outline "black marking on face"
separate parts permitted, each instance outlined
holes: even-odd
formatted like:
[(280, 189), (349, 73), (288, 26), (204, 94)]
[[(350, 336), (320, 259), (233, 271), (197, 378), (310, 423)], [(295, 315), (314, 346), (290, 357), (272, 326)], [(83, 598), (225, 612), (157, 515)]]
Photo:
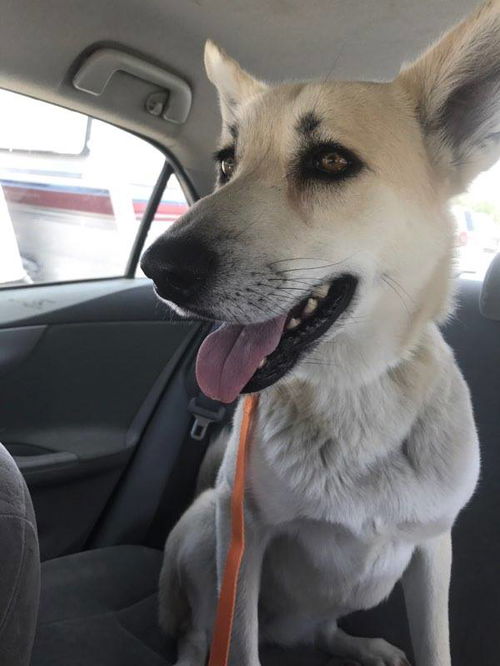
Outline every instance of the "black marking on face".
[(306, 143), (292, 162), (288, 176), (300, 185), (306, 185), (320, 182), (331, 184), (344, 181), (357, 175), (365, 166), (362, 160), (351, 150), (334, 141), (315, 141)]
[(308, 136), (314, 132), (319, 126), (321, 122), (320, 118), (313, 111), (309, 111), (301, 116), (298, 121), (296, 127), (297, 132), (302, 135)]
[(230, 134), (234, 141), (235, 142), (237, 141), (238, 137), (238, 127), (235, 123), (228, 126), (228, 130)]

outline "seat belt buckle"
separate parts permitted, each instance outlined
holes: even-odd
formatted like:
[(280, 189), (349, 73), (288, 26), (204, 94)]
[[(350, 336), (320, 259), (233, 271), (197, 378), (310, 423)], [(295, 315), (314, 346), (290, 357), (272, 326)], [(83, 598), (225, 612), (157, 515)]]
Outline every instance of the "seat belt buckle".
[(202, 441), (206, 436), (209, 426), (213, 423), (221, 422), (224, 418), (226, 413), (226, 409), (223, 405), (213, 409), (204, 406), (200, 404), (196, 397), (195, 397), (190, 400), (188, 407), (189, 411), (193, 414), (194, 418), (190, 433), (191, 438), (197, 441)]

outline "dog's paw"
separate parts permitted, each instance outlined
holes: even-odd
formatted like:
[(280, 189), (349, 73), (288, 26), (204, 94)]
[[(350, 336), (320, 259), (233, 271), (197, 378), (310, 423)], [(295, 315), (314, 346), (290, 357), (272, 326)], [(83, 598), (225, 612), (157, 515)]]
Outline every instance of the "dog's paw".
[(371, 657), (362, 661), (354, 661), (350, 658), (347, 662), (345, 659), (334, 659), (328, 662), (328, 666), (411, 666), (410, 662), (405, 658), (396, 657), (394, 661), (393, 657), (388, 660), (381, 657)]
[(341, 659), (335, 659), (329, 662), (328, 661), (328, 666), (411, 666), (411, 665), (404, 655), (402, 658), (396, 657), (395, 659), (391, 658), (389, 660), (379, 657), (372, 657), (362, 661), (357, 661)]
[(359, 662), (361, 666), (411, 666), (404, 652), (383, 639), (369, 639), (362, 647), (366, 650), (366, 654), (360, 655)]
[(352, 641), (350, 647), (355, 646), (355, 650), (356, 654), (355, 658), (336, 658), (329, 662), (328, 666), (411, 666), (403, 651), (382, 639), (378, 639), (354, 638), (350, 637)]

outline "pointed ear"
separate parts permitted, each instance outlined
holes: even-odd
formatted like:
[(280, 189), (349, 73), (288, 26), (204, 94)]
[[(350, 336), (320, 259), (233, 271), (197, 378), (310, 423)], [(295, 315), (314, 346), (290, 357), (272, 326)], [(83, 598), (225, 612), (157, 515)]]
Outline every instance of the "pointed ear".
[(432, 160), (450, 184), (452, 194), (462, 191), (477, 174), (493, 165), (500, 157), (500, 0), (488, 0), (471, 16), (455, 27), (413, 64), (403, 70), (397, 79), (409, 95), (425, 135)]
[(223, 121), (229, 123), (234, 119), (238, 106), (246, 100), (262, 92), (267, 88), (266, 84), (259, 81), (243, 70), (237, 62), (229, 56), (219, 47), (210, 40), (205, 43), (204, 61), (208, 78), (214, 84), (218, 91)]

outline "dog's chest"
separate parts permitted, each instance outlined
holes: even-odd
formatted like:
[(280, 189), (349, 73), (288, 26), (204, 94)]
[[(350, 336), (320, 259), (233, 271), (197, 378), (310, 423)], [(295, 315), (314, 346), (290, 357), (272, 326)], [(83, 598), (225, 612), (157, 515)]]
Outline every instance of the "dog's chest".
[(287, 460), (287, 466), (275, 465), (258, 456), (251, 456), (249, 468), (249, 485), (251, 494), (269, 523), (277, 526), (295, 521), (299, 517), (343, 525), (356, 532), (369, 532), (375, 534), (385, 531), (389, 523), (394, 523), (390, 506), (380, 500), (388, 495), (388, 485), (382, 474), (378, 475), (374, 470), (365, 473), (359, 468), (340, 464), (332, 470), (325, 461), (325, 453), (319, 453), (309, 453), (306, 466), (300, 456)]
[[(342, 615), (357, 609), (368, 608), (378, 603), (388, 595), (406, 567), (413, 551), (413, 545), (408, 542), (375, 537), (358, 538), (340, 525), (327, 525), (323, 522), (300, 520), (289, 525), (285, 531), (272, 541), (267, 551), (264, 569), (262, 593), (267, 609), (272, 608), (277, 593), (292, 607), (296, 606), (305, 611), (311, 606), (311, 612), (322, 609)], [(268, 596), (267, 590), (273, 590)]]
[(404, 473), (405, 463), (402, 448), (404, 432), (409, 426), (404, 417), (393, 427), (389, 417), (383, 421), (352, 409), (335, 418), (298, 418), (290, 413), (262, 410), (250, 455), (248, 480), (251, 493), (269, 522), (278, 525), (291, 522), (298, 518), (326, 521), (345, 526), (354, 533), (372, 533), (378, 535), (392, 529), (400, 519), (394, 508), (398, 501), (391, 491), (392, 475)]

